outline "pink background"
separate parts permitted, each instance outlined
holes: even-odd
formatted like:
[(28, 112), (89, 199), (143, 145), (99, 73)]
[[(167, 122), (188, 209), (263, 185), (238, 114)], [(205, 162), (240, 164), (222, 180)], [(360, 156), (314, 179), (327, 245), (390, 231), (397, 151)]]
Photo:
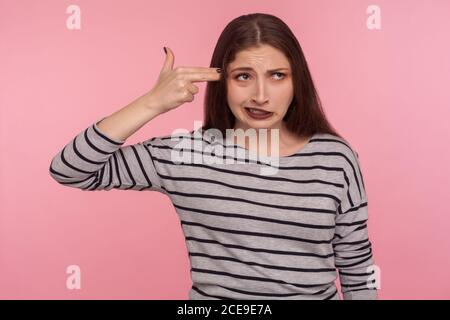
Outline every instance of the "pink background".
[[(208, 66), (217, 39), (228, 22), (240, 15), (255, 12), (275, 14), (290, 26), (302, 45), (328, 118), (359, 154), (369, 200), (369, 232), (374, 248), (375, 263), (381, 268), (380, 299), (450, 299), (450, 216), (445, 201), (449, 197), (450, 174), (449, 136), (450, 78), (450, 1), (444, 0), (424, 1), (401, 0), (389, 1), (338, 0), (281, 1), (135, 1), (66, 1), (58, 0), (36, 1), (0, 0), (0, 299), (186, 299), (191, 284), (187, 251), (178, 217), (168, 197), (157, 192), (145, 193), (134, 191), (87, 192), (61, 186), (49, 176), (51, 158), (77, 134), (99, 119), (112, 113), (152, 88), (164, 61), (163, 45), (169, 46), (175, 53), (175, 66)], [(127, 140), (126, 144), (133, 144), (153, 136), (169, 134), (176, 128), (192, 129), (194, 120), (201, 120), (205, 83), (199, 83), (200, 91), (195, 100), (155, 119)], [(73, 264), (81, 267), (81, 290), (66, 289), (66, 268)], [(381, 7), (381, 30), (368, 30), (366, 8), (372, 3)], [(66, 9), (71, 3), (81, 7), (81, 30), (68, 30)]]

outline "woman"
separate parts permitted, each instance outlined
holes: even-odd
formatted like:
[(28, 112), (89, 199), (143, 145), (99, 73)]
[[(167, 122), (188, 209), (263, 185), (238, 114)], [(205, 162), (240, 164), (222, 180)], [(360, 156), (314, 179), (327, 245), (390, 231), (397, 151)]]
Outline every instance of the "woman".
[[(334, 282), (339, 275), (344, 299), (377, 299), (377, 292), (372, 280), (374, 274), (372, 251), (367, 230), (367, 197), (357, 155), (348, 142), (332, 129), (323, 112), (300, 45), (286, 24), (276, 17), (268, 14), (248, 14), (232, 20), (222, 32), (212, 56), (211, 67), (184, 67), (173, 69), (174, 53), (169, 49), (157, 83), (150, 91), (120, 110), (83, 130), (54, 157), (50, 166), (50, 174), (58, 183), (88, 191), (119, 189), (159, 191), (169, 196), (180, 218), (190, 258), (193, 285), (189, 293), (189, 299), (340, 299)], [(193, 83), (207, 80), (204, 125), (192, 131), (157, 137), (133, 145), (123, 146), (126, 139), (153, 118), (192, 100), (199, 89)], [(270, 174), (261, 174), (263, 169), (273, 169)], [(247, 130), (257, 134), (246, 135)]]

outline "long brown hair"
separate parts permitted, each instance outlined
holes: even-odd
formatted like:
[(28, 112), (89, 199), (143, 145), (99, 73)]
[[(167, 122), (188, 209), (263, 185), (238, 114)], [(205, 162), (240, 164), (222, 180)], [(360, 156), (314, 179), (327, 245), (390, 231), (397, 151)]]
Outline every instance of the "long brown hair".
[(283, 120), (286, 124), (287, 129), (301, 137), (306, 137), (318, 133), (328, 133), (342, 138), (327, 120), (323, 110), (311, 76), (300, 44), (288, 26), (279, 18), (270, 14), (258, 13), (252, 13), (235, 18), (225, 27), (218, 40), (211, 59), (210, 67), (221, 67), (223, 76), (219, 81), (207, 82), (204, 103), (204, 119), (203, 130), (214, 128), (220, 130), (225, 138), (227, 129), (234, 128), (235, 118), (228, 105), (226, 81), (227, 77), (227, 66), (232, 62), (239, 51), (265, 44), (269, 45), (282, 51), (288, 58), (291, 66), (294, 92), (294, 97)]

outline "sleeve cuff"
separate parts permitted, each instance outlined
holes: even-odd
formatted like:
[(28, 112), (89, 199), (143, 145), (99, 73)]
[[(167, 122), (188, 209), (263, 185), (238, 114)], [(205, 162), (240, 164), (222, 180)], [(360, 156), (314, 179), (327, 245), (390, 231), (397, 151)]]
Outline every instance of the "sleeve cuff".
[(343, 294), (344, 300), (378, 300), (378, 293), (376, 289), (365, 289), (367, 290), (348, 291), (344, 293)]
[(93, 127), (95, 132), (99, 135), (105, 140), (115, 145), (123, 145), (125, 142), (125, 140), (121, 140), (115, 139), (110, 137), (101, 130), (100, 129), (97, 125), (99, 122), (106, 118), (107, 117), (104, 117), (99, 120), (94, 122), (92, 126)]

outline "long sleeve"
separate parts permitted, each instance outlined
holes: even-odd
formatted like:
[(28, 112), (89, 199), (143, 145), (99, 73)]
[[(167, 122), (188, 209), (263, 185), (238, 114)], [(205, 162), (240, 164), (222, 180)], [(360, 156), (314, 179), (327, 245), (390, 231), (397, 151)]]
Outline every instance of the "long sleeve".
[(375, 281), (375, 275), (376, 267), (373, 260), (372, 247), (368, 234), (367, 224), (368, 220), (368, 200), (360, 167), (359, 158), (357, 153), (353, 151), (347, 154), (347, 164), (344, 168), (343, 172), (345, 181), (341, 202), (336, 213), (336, 224), (335, 235), (333, 241), (333, 246), (335, 254), (335, 265), (339, 272), (342, 293), (345, 300), (373, 300), (378, 298)]
[(125, 141), (120, 141), (110, 138), (97, 127), (97, 121), (78, 134), (53, 157), (49, 168), (50, 176), (59, 183), (66, 186), (80, 189), (84, 191), (89, 191), (118, 189), (125, 190), (155, 190), (166, 194), (163, 181), (159, 176), (157, 167), (154, 162), (154, 158), (163, 159), (170, 157), (168, 149), (155, 147), (161, 144), (161, 139), (157, 137), (132, 145), (123, 146)]

